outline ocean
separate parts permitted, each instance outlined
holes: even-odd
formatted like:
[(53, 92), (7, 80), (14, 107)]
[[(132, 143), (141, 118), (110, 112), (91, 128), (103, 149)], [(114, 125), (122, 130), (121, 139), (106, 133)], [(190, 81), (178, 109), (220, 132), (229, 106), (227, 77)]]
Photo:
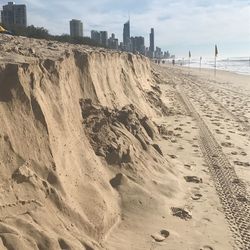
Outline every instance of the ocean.
[[(222, 70), (231, 71), (240, 74), (250, 75), (250, 57), (231, 57), (227, 58), (217, 58), (217, 69)], [(204, 58), (201, 62), (201, 68), (207, 68), (214, 69), (214, 58), (212, 59), (208, 59)], [(192, 59), (191, 57), (190, 66), (191, 67), (200, 67), (200, 59)], [(187, 67), (189, 66), (187, 58), (186, 60), (181, 59), (177, 59), (176, 62), (177, 65), (182, 65)]]

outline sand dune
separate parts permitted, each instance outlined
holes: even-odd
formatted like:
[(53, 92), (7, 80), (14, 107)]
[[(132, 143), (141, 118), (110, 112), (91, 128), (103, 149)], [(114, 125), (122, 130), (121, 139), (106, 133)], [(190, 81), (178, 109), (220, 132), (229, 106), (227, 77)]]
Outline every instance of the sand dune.
[[(241, 247), (248, 244), (247, 233), (236, 223), (234, 227), (228, 216), (227, 203), (222, 202), (217, 183), (212, 172), (211, 154), (202, 147), (212, 148), (215, 143), (220, 145), (219, 158), (227, 166), (235, 165), (237, 179), (249, 188), (248, 151), (249, 144), (248, 125), (249, 116), (248, 95), (242, 84), (236, 91), (233, 84), (224, 82), (233, 77), (219, 76), (215, 79), (195, 71), (190, 74), (182, 69), (167, 67), (158, 67), (142, 56), (96, 48), (1, 35), (0, 40), (0, 171), (1, 185), (0, 208), (0, 245), (2, 249), (169, 249), (232, 249), (235, 244)], [(209, 137), (211, 132), (213, 139), (203, 142), (200, 138)], [(243, 211), (232, 216), (242, 218)]]

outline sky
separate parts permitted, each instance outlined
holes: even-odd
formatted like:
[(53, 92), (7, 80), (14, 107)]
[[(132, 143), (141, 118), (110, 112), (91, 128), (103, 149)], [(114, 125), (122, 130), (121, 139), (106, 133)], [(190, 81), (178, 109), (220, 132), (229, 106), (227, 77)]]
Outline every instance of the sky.
[[(79, 19), (83, 21), (85, 36), (90, 36), (90, 30), (107, 30), (109, 34), (114, 33), (120, 40), (122, 37), (123, 24), (127, 21), (129, 16), (131, 21), (131, 36), (144, 36), (146, 45), (149, 46), (149, 36), (150, 28), (154, 26), (155, 32), (155, 44), (164, 50), (168, 50), (173, 54), (180, 57), (187, 57), (189, 49), (194, 57), (204, 56), (209, 57), (214, 55), (214, 45), (217, 44), (220, 57), (239, 56), (250, 56), (250, 0), (141, 0), (38, 0), (17, 0), (16, 4), (23, 3), (27, 5), (28, 24), (47, 28), (51, 34), (61, 34), (69, 33), (69, 20), (74, 19)], [(7, 4), (6, 0), (0, 0), (0, 5)]]

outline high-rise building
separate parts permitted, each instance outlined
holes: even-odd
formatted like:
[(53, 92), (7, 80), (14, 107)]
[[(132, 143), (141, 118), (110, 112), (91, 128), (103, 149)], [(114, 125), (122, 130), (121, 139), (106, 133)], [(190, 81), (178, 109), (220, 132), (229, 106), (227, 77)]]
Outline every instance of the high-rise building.
[(160, 59), (164, 58), (163, 57), (163, 53), (161, 49), (162, 48), (156, 47), (155, 54), (155, 58)]
[(70, 22), (70, 36), (73, 37), (83, 37), (83, 24), (80, 20), (72, 19)]
[(151, 28), (150, 39), (150, 43), (149, 50), (151, 53), (152, 57), (153, 57), (155, 45), (154, 44), (154, 28)]
[(106, 47), (108, 46), (108, 32), (106, 31), (100, 31), (100, 41), (101, 45), (102, 45)]
[(131, 37), (132, 49), (133, 53), (139, 53), (143, 55), (145, 55), (145, 46), (144, 37), (140, 36), (138, 37)]
[(96, 31), (97, 30), (92, 30), (91, 33), (91, 39), (97, 43), (100, 44), (101, 42), (100, 32)]
[(124, 49), (128, 51), (129, 51), (131, 46), (130, 43), (130, 21), (128, 21), (124, 24), (123, 33), (123, 41)]
[(23, 27), (26, 27), (27, 25), (27, 20), (26, 5), (23, 4), (17, 5), (13, 2), (8, 2), (8, 4), (3, 6), (3, 10), (1, 12), (1, 21), (3, 25), (7, 28), (11, 28), (11, 26), (15, 25)]
[(119, 45), (118, 40), (119, 39), (115, 38), (115, 34), (113, 33), (112, 33), (110, 38), (108, 40), (108, 47), (112, 49), (118, 50)]

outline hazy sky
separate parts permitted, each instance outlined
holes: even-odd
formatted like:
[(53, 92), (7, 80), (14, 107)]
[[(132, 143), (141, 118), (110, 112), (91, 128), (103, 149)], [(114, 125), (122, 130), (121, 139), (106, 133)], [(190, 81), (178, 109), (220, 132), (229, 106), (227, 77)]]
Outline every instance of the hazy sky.
[[(28, 23), (47, 28), (51, 33), (56, 34), (69, 33), (69, 20), (73, 18), (82, 20), (84, 24), (84, 35), (89, 37), (91, 29), (102, 30), (107, 30), (110, 35), (113, 31), (121, 40), (122, 36), (123, 23), (128, 19), (129, 12), (131, 19), (131, 36), (141, 35), (145, 37), (146, 45), (148, 45), (148, 35), (151, 27), (155, 27), (155, 44), (165, 50), (169, 50), (179, 56), (187, 56), (190, 49), (193, 56), (212, 56), (214, 52), (214, 43), (218, 44), (219, 55), (232, 56), (250, 56), (250, 0), (141, 0), (73, 0), (69, 1), (63, 0), (19, 0), (15, 3), (24, 3), (27, 5), (28, 17)], [(0, 0), (1, 6), (8, 1)]]

